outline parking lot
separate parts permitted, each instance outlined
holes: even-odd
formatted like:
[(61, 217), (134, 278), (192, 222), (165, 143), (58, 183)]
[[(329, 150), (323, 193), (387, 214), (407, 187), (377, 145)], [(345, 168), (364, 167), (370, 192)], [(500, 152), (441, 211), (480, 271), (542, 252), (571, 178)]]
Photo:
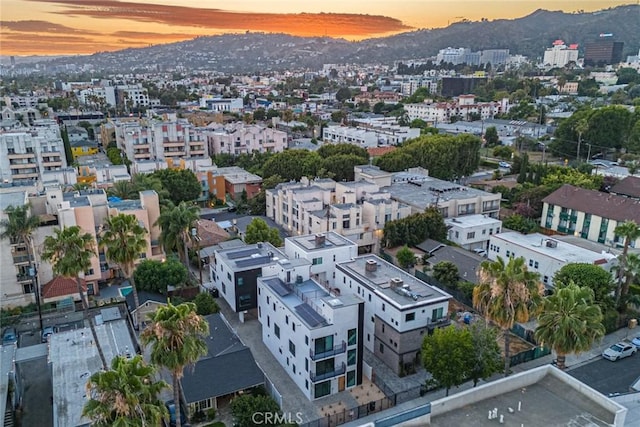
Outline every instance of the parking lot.
[(567, 371), (567, 373), (595, 389), (605, 395), (616, 393), (625, 393), (629, 391), (629, 387), (640, 377), (640, 353), (614, 362), (601, 358)]

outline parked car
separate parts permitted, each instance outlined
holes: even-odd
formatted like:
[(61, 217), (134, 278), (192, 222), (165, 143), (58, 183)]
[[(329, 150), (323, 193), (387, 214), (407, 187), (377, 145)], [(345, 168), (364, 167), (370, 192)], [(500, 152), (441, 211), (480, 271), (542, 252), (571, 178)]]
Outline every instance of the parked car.
[[(176, 406), (173, 399), (172, 399), (165, 402), (165, 405), (169, 413), (169, 427), (176, 427)], [(180, 415), (181, 425), (187, 427), (187, 417), (181, 404), (180, 406), (180, 412), (179, 410)]]
[(2, 345), (17, 344), (18, 340), (18, 334), (15, 328), (13, 327), (8, 327), (3, 331), (2, 340)]
[(499, 162), (499, 167), (501, 168), (510, 169), (511, 167), (511, 166), (508, 162), (502, 161)]
[(609, 360), (615, 361), (635, 354), (637, 350), (636, 346), (630, 343), (622, 342), (613, 345), (608, 348), (603, 352), (602, 356)]
[(632, 344), (637, 347), (640, 347), (640, 335), (632, 339)]
[(48, 342), (50, 336), (53, 334), (58, 332), (58, 328), (55, 326), (45, 326), (42, 332), (41, 338), (41, 342), (44, 343)]
[(480, 256), (485, 257), (487, 257), (488, 254), (487, 254), (486, 250), (485, 250), (481, 248), (477, 248), (473, 250), (473, 252)]

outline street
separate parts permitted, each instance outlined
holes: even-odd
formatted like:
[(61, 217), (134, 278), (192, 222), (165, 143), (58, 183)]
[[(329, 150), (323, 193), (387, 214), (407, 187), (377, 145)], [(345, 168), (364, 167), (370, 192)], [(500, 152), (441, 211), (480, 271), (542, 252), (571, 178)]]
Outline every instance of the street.
[(637, 354), (614, 362), (601, 358), (596, 359), (593, 361), (573, 369), (568, 370), (567, 373), (607, 396), (612, 393), (624, 393), (629, 392), (629, 387), (640, 375), (640, 355)]

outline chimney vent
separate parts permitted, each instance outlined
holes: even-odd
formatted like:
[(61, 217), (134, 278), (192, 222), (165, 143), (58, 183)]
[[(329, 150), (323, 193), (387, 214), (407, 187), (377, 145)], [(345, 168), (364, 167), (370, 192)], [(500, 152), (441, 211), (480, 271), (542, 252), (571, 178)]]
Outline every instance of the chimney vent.
[(315, 245), (316, 247), (320, 247), (325, 245), (326, 237), (324, 234), (316, 234), (315, 237)]
[(377, 269), (377, 264), (376, 260), (372, 259), (368, 259), (366, 262), (365, 267), (365, 271), (368, 272), (375, 272)]
[(399, 288), (403, 286), (403, 280), (400, 278), (393, 278), (390, 280), (390, 284), (392, 288)]

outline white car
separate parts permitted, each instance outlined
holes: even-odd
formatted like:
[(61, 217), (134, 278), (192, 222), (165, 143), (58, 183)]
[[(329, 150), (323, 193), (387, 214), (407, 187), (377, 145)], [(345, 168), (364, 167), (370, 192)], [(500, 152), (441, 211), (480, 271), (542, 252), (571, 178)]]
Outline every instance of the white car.
[(501, 162), (500, 160), (499, 165), (500, 168), (509, 169), (511, 168), (511, 166), (508, 162), (502, 161)]
[(630, 343), (622, 342), (613, 345), (606, 349), (602, 354), (603, 357), (609, 360), (614, 361), (630, 356), (636, 353), (637, 349), (636, 346)]
[(637, 347), (640, 347), (640, 335), (632, 339), (632, 344)]

